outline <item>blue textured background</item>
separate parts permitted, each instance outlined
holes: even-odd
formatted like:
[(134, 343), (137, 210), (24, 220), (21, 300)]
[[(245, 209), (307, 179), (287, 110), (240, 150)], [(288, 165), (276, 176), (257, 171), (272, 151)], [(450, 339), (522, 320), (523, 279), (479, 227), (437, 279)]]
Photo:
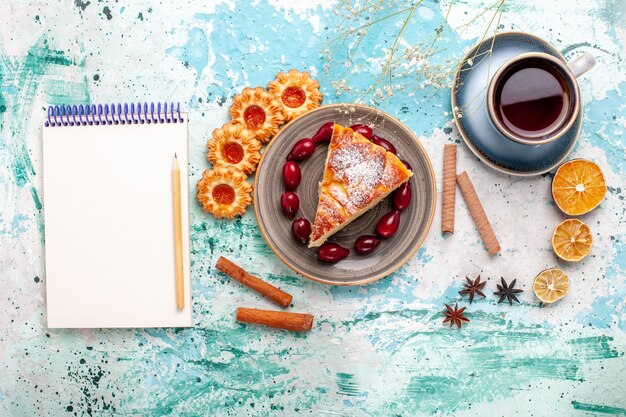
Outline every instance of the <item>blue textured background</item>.
[[(595, 160), (604, 170), (610, 191), (600, 207), (582, 218), (592, 227), (595, 245), (591, 255), (579, 264), (561, 264), (553, 255), (549, 241), (553, 227), (564, 218), (549, 198), (550, 175), (521, 180), (488, 170), (460, 144), (458, 170), (467, 170), (473, 179), (504, 249), (493, 259), (487, 255), (462, 200), (458, 197), (456, 233), (446, 239), (439, 234), (439, 211), (428, 239), (413, 259), (392, 276), (371, 285), (354, 288), (331, 288), (297, 277), (276, 258), (261, 237), (251, 210), (239, 221), (217, 221), (192, 204), (194, 328), (141, 330), (47, 330), (45, 318), (45, 276), (43, 256), (41, 125), (47, 105), (120, 101), (182, 101), (190, 113), (191, 185), (207, 167), (204, 148), (211, 131), (227, 121), (231, 97), (245, 86), (265, 86), (277, 72), (294, 68), (310, 71), (321, 83), (325, 103), (354, 101), (359, 92), (335, 93), (332, 84), (343, 71), (333, 66), (327, 74), (322, 50), (329, 48), (344, 18), (325, 2), (255, 1), (193, 2), (8, 0), (0, 6), (0, 416), (66, 415), (213, 416), (313, 415), (317, 416), (520, 415), (549, 416), (626, 415), (626, 324), (625, 171), (626, 11), (622, 0), (544, 2), (540, 0), (506, 2), (499, 29), (525, 31), (545, 37), (570, 58), (592, 51), (600, 65), (579, 81), (585, 102), (583, 131), (573, 156)], [(394, 95), (376, 103), (381, 109), (398, 117), (419, 135), (440, 175), (443, 143), (461, 143), (452, 121), (448, 88), (413, 85), (409, 76), (393, 79)], [(233, 314), (237, 306), (273, 308), (268, 302), (210, 269), (222, 254), (294, 295), (294, 311), (309, 311), (317, 317), (314, 330), (304, 335), (236, 324)], [(388, 19), (372, 27), (351, 70), (350, 87), (368, 89), (402, 19)], [(491, 3), (472, 0), (454, 5), (442, 37), (440, 61), (458, 58), (483, 35), (480, 23), (462, 31), (459, 26)], [(456, 294), (465, 275), (488, 278), (488, 297), (468, 307), (469, 324), (460, 331), (441, 326), (443, 303), (467, 303)], [(541, 307), (531, 288), (533, 276), (550, 265), (562, 267), (571, 278), (570, 294), (554, 306)], [(427, 1), (420, 6), (402, 40), (411, 46), (440, 25), (449, 3)], [(497, 305), (491, 294), (499, 277), (516, 278), (524, 292), (520, 306)], [(335, 59), (342, 64), (347, 50), (339, 48)]]

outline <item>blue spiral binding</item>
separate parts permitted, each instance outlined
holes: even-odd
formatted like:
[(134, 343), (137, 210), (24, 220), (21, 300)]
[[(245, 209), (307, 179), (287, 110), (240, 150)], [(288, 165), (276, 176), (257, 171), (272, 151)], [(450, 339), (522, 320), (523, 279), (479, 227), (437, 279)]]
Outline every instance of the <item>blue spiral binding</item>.
[(48, 106), (45, 127), (70, 126), (79, 126), (131, 124), (149, 124), (182, 123), (184, 120), (181, 114), (180, 103), (169, 102), (169, 107), (167, 102), (149, 103), (116, 103), (106, 104)]

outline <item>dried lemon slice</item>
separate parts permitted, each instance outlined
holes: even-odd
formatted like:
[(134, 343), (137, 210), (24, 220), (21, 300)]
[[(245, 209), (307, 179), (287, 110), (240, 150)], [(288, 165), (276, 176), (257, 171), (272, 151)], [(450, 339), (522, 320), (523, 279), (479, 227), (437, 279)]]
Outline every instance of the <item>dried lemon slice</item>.
[(552, 303), (562, 298), (567, 294), (569, 287), (569, 280), (566, 274), (561, 270), (557, 268), (553, 268), (542, 271), (535, 279), (533, 285), (533, 290), (536, 296), (544, 303)]
[(590, 253), (592, 245), (592, 235), (588, 226), (578, 219), (567, 219), (558, 225), (555, 229), (552, 238), (552, 244), (555, 254), (560, 258), (567, 261), (580, 261)]
[(606, 183), (602, 172), (599, 166), (593, 162), (581, 159), (575, 159), (567, 162), (561, 165), (556, 172), (552, 184), (552, 195), (557, 206), (565, 213), (569, 215), (580, 215), (589, 212), (599, 205), (606, 193)]

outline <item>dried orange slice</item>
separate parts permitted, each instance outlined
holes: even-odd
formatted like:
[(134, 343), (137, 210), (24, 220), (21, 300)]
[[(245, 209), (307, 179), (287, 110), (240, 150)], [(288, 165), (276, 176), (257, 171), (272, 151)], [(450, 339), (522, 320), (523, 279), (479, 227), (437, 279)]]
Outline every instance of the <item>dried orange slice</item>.
[(598, 165), (591, 161), (580, 159), (575, 159), (567, 162), (561, 165), (557, 170), (552, 183), (552, 196), (557, 206), (565, 213), (569, 215), (580, 215), (589, 212), (599, 205), (606, 193), (606, 185), (603, 173)]
[(580, 261), (590, 253), (592, 245), (592, 235), (588, 226), (578, 219), (567, 219), (558, 225), (555, 229), (552, 238), (552, 244), (555, 254), (560, 258), (567, 261)]
[(536, 296), (544, 303), (552, 303), (564, 297), (567, 293), (569, 289), (569, 280), (566, 274), (561, 270), (557, 268), (553, 268), (542, 271), (535, 279), (533, 285), (533, 290)]

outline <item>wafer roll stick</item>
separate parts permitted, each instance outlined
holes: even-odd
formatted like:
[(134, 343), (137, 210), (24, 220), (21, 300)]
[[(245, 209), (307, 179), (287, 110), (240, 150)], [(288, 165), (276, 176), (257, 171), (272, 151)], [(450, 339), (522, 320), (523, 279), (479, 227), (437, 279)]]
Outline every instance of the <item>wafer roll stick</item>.
[(292, 299), (292, 295), (285, 292), (264, 281), (259, 278), (248, 273), (240, 267), (224, 257), (220, 257), (216, 264), (216, 268), (232, 278), (285, 308), (291, 304)]
[(442, 211), (442, 220), (441, 227), (442, 233), (454, 233), (455, 209), (456, 177), (456, 145), (452, 144), (445, 144), (444, 149), (443, 174)]
[(457, 176), (457, 182), (468, 207), (471, 215), (477, 227), (483, 241), (490, 255), (498, 253), (501, 248), (485, 212), (481, 203), (477, 195), (474, 187), (467, 173), (463, 172)]
[(294, 313), (290, 313), (286, 312), (245, 308), (241, 307), (237, 309), (236, 320), (240, 322), (256, 324), (293, 331), (303, 331), (310, 330), (312, 327), (314, 316), (310, 314)]

